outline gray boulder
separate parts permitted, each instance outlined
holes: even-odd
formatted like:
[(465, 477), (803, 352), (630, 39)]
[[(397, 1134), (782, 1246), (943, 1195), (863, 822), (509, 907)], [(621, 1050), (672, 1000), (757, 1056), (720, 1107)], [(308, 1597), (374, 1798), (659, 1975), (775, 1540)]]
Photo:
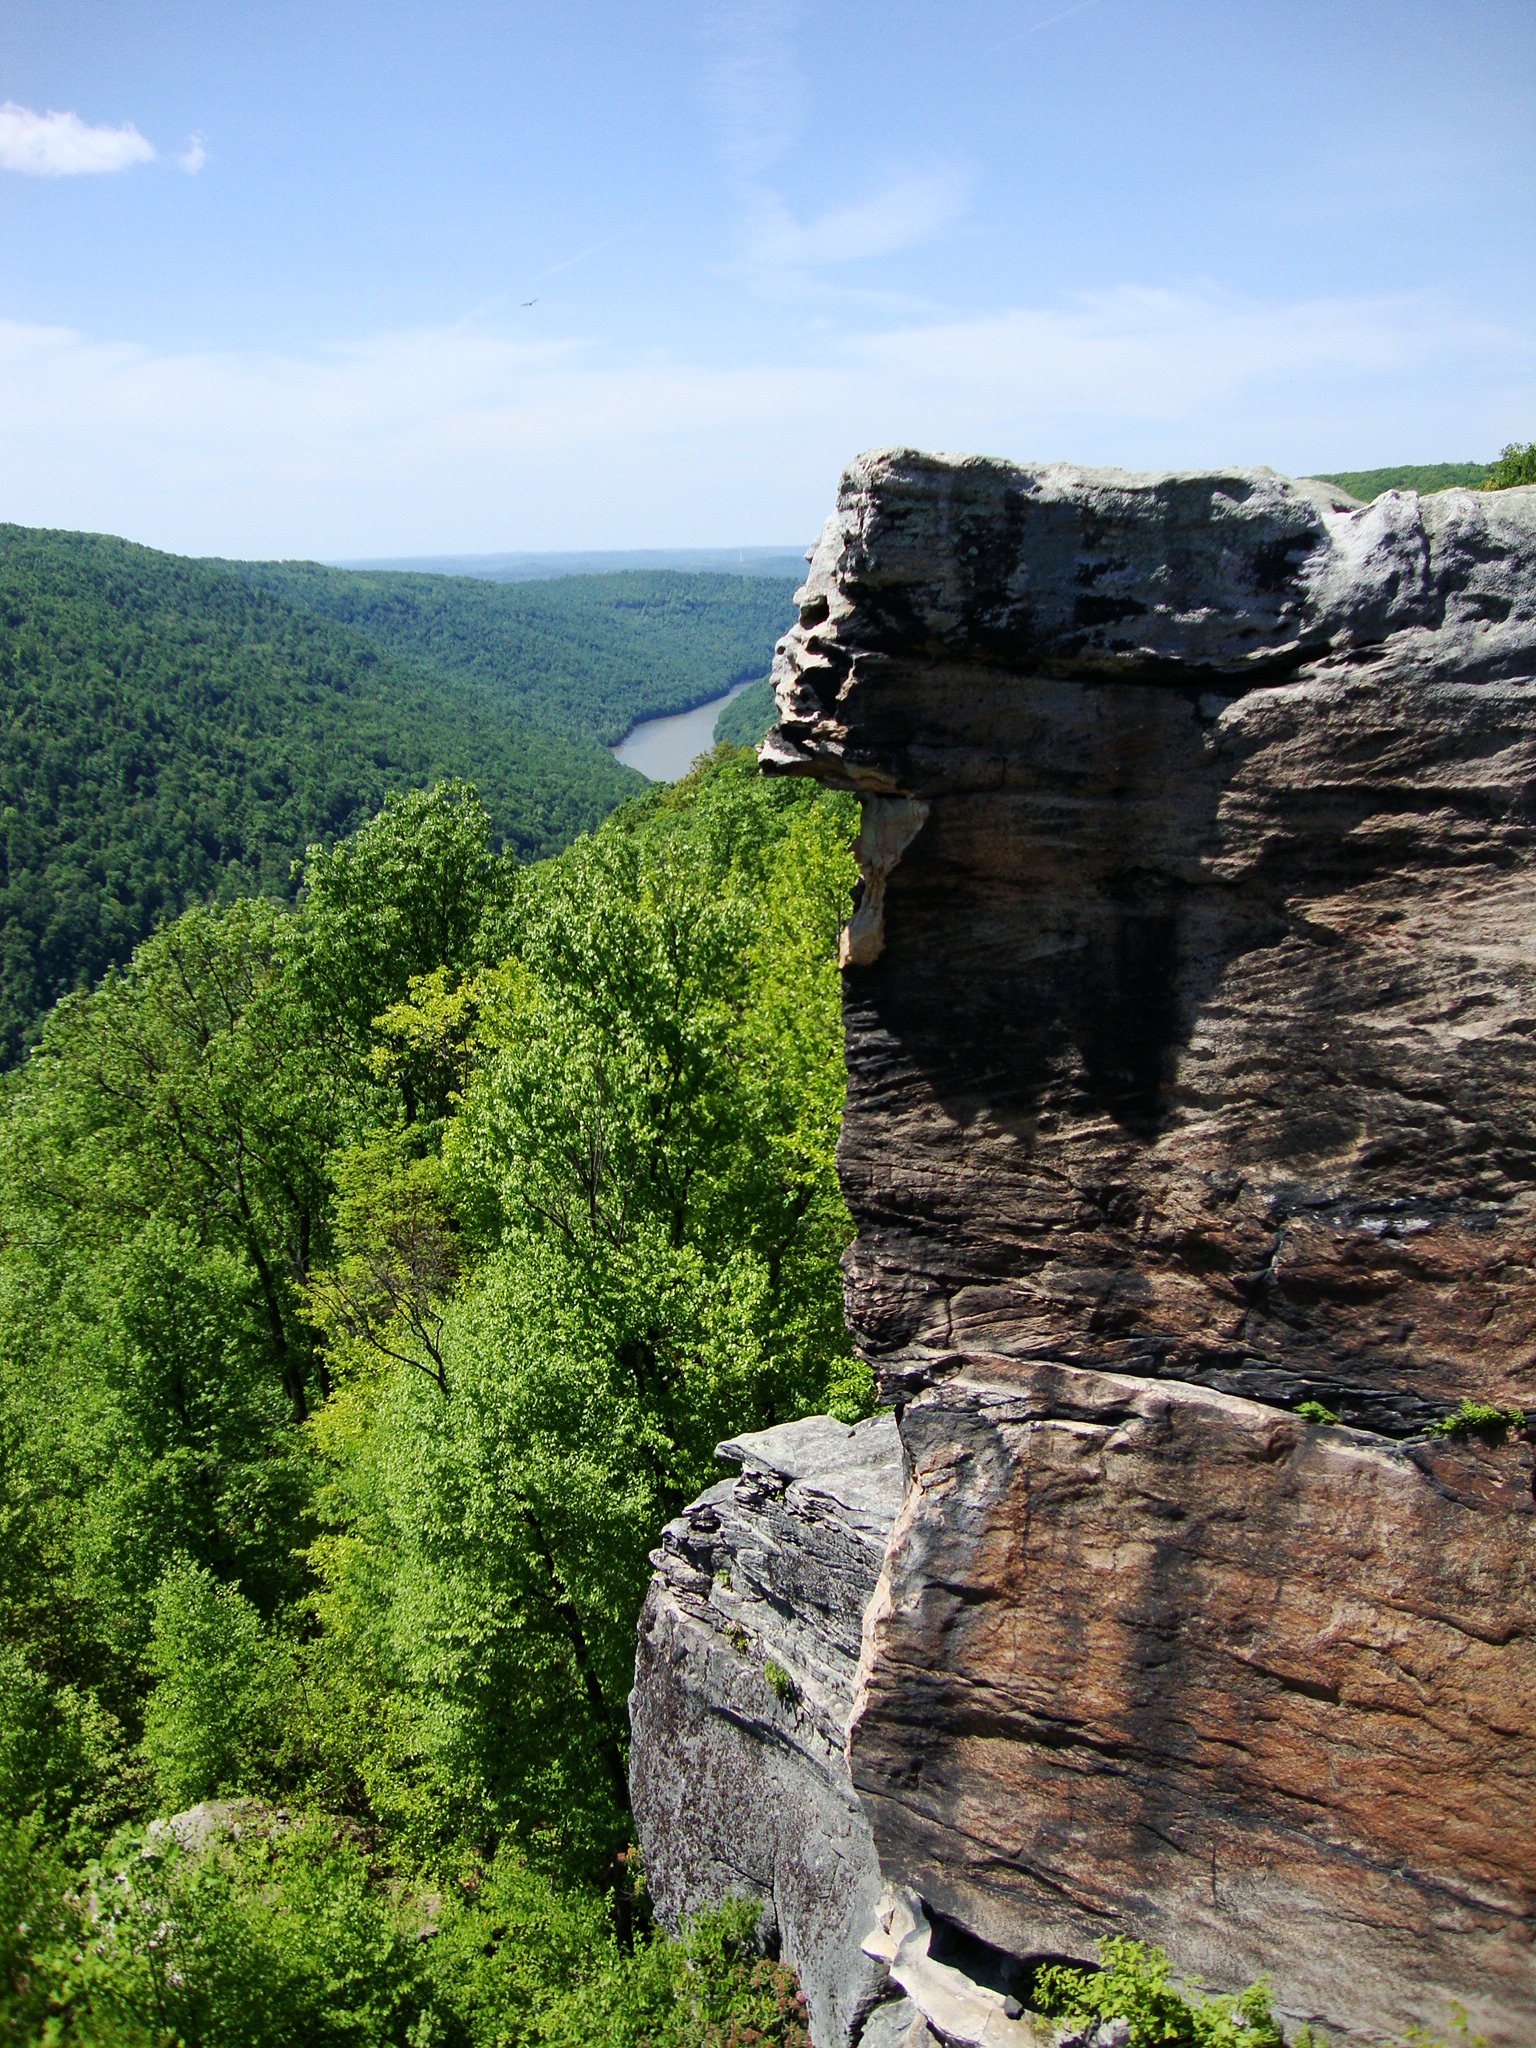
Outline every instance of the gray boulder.
[(817, 2048), (843, 2048), (882, 1988), (885, 1970), (860, 1952), (882, 1888), (868, 1823), (851, 1787), (844, 1751), (862, 1624), (903, 1488), (896, 1423), (884, 1415), (850, 1428), (824, 1416), (788, 1424), (720, 1446), (741, 1474), (712, 1488), (666, 1528), (640, 1624), (632, 1712), (631, 1796), (649, 1889), (660, 1918), (669, 1926), (730, 1896), (759, 1901), (764, 1936), (798, 1972)]

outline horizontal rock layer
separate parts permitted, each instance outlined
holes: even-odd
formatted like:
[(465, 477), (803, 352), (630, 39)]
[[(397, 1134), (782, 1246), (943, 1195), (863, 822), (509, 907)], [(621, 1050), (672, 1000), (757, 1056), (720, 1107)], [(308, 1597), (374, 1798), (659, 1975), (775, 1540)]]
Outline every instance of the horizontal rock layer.
[[(882, 453), (848, 471), (774, 670), (781, 719), (763, 761), (862, 793), (864, 895), (844, 943), (848, 1102), (839, 1163), (859, 1234), (846, 1263), (849, 1327), (895, 1401), (915, 1487), (897, 1524), (866, 1641), (849, 1751), (886, 1877), (959, 1926), (1016, 1954), (1087, 1953), (1106, 1930), (1158, 1938), (1181, 1967), (1229, 1988), (1262, 1966), (1288, 2009), (1361, 2036), (1444, 2022), (1454, 1994), (1493, 2042), (1528, 2045), (1535, 2000), (1530, 1451), (1517, 1430), (1445, 1443), (1424, 1433), (1465, 1401), (1536, 1409), (1536, 493), (1391, 495), (1370, 507), (1265, 472), (1145, 477)], [(1348, 1427), (1307, 1427), (1291, 1411), (1318, 1401)]]

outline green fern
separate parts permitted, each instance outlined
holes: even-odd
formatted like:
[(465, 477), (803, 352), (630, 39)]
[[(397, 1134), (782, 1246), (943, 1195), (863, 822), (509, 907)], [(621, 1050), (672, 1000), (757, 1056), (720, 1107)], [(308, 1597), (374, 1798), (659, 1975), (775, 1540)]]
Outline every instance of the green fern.
[(1437, 1437), (1456, 1438), (1471, 1434), (1487, 1434), (1501, 1440), (1512, 1431), (1524, 1428), (1525, 1412), (1517, 1407), (1504, 1408), (1464, 1398), (1457, 1411), (1429, 1425), (1426, 1434)]

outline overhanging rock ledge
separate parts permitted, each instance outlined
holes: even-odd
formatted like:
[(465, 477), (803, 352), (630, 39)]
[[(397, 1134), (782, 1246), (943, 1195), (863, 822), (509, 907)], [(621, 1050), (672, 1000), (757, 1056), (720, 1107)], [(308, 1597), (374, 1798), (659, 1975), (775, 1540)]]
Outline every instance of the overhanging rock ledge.
[[(1499, 2048), (1536, 2040), (1536, 1522), (1525, 1415), (1536, 1398), (1536, 492), (1391, 494), (1364, 509), (1329, 487), (1260, 470), (1156, 477), (894, 452), (866, 455), (847, 470), (774, 669), (780, 719), (762, 761), (861, 793), (866, 891), (844, 948), (848, 1099), (839, 1164), (858, 1235), (845, 1263), (848, 1326), (899, 1412), (905, 1488), (865, 1616), (845, 1753), (882, 1882), (920, 1901), (934, 1924), (1001, 1956), (1090, 1955), (1108, 1932), (1160, 1941), (1182, 1973), (1228, 1989), (1267, 1971), (1284, 2011), (1360, 2041), (1446, 2025), (1452, 1998)], [(821, 2048), (865, 2027), (867, 1984), (816, 2021)], [(693, 1753), (652, 1748), (636, 1718), (638, 1768), (687, 1781)], [(1436, 1434), (1469, 1401), (1506, 1419)], [(644, 1843), (653, 1873), (679, 1850), (668, 1831)]]

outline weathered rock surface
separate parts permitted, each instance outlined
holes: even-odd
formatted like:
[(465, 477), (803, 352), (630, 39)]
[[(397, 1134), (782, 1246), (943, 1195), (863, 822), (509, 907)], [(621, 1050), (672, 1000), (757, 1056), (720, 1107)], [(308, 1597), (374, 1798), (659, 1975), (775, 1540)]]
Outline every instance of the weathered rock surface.
[(878, 1904), (874, 1924), (864, 1943), (864, 1952), (884, 1964), (894, 1996), (871, 2014), (860, 2036), (860, 2048), (875, 2048), (884, 2036), (900, 2039), (903, 2026), (956, 2048), (1056, 2048), (1057, 2029), (1037, 2015), (1027, 2012), (1011, 1990), (982, 1982), (937, 1951), (934, 1928), (919, 1896), (904, 1887), (887, 1886)]
[[(1006, 1951), (1085, 1953), (1111, 1930), (1161, 1940), (1179, 1967), (1226, 1988), (1265, 1968), (1287, 2009), (1361, 2036), (1443, 2023), (1453, 1994), (1494, 2042), (1529, 2045), (1536, 2002), (1536, 1758), (1531, 1451), (1517, 1430), (1451, 1444), (1422, 1433), (1464, 1400), (1536, 1408), (1536, 493), (1391, 495), (1371, 507), (1261, 471), (1162, 478), (892, 454), (865, 457), (847, 472), (774, 672), (781, 718), (764, 763), (861, 791), (866, 893), (844, 947), (849, 1097), (839, 1162), (859, 1233), (846, 1265), (849, 1326), (902, 1412), (912, 1487), (871, 1612), (849, 1753), (886, 1877)], [(1290, 1412), (1318, 1400), (1352, 1428), (1308, 1427)]]
[(631, 1793), (651, 1896), (667, 1925), (732, 1895), (758, 1898), (784, 1957), (798, 1971), (817, 2048), (840, 2048), (885, 1986), (885, 1969), (860, 1951), (883, 1889), (868, 1822), (850, 1784), (844, 1746), (862, 1623), (904, 1487), (895, 1421), (886, 1416), (849, 1428), (826, 1417), (786, 1425), (721, 1445), (721, 1455), (741, 1463), (741, 1476), (713, 1487), (666, 1529), (639, 1629), (632, 1721)]
[(1004, 1360), (990, 1379), (979, 1364), (917, 1397), (902, 1418), (915, 1480), (874, 1606), (851, 1758), (883, 1866), (945, 1916), (1006, 1951), (1087, 1955), (1107, 1932), (1157, 1940), (1189, 1973), (1231, 1989), (1268, 1970), (1290, 2010), (1328, 2023), (1366, 2012), (1399, 2029), (1459, 2000), (1528, 2041), (1536, 1731), (1536, 1613), (1530, 1447), (1396, 1443), (1195, 1387)]
[(1186, 1379), (1289, 1404), (1310, 1397), (1373, 1429), (1408, 1432), (1468, 1396), (1536, 1406), (1536, 1154), (1530, 1057), (1536, 1010), (1536, 492), (1387, 496), (1369, 508), (1265, 473), (1166, 478), (882, 455), (852, 466), (775, 669), (782, 723), (764, 748), (767, 763), (878, 794), (864, 832), (888, 838), (887, 803), (926, 820), (880, 881), (881, 951), (864, 930), (846, 993), (850, 1090), (841, 1165), (860, 1234), (849, 1274), (849, 1322), (893, 1390), (957, 1351), (1039, 1356)]
[[(779, 1509), (754, 1584), (811, 1702), (792, 1735), (725, 1651), (703, 1534), (673, 1535), (643, 1629), (634, 1726), (654, 1873), (683, 1859), (670, 1910), (745, 1882), (792, 1904), (797, 1952), (815, 1957), (817, 2048), (983, 2037), (1002, 2026), (980, 1980), (957, 2033), (948, 1958), (984, 1954), (999, 1988), (1018, 1959), (1092, 1955), (1109, 1932), (1160, 1941), (1180, 1972), (1229, 1991), (1264, 1970), (1284, 2012), (1361, 2042), (1445, 2029), (1453, 1997), (1496, 2048), (1536, 2042), (1536, 1502), (1525, 1426), (1431, 1435), (1465, 1401), (1536, 1411), (1536, 494), (1390, 494), (1370, 507), (1266, 471), (1152, 477), (884, 452), (848, 470), (774, 669), (780, 716), (763, 764), (860, 792), (863, 896), (843, 941), (848, 1100), (839, 1163), (858, 1234), (845, 1263), (848, 1325), (898, 1411), (907, 1479), (849, 1680), (847, 1618), (863, 1576), (848, 1572), (836, 1629), (809, 1523)], [(847, 1958), (863, 1939), (895, 1970), (878, 2007)], [(725, 1825), (687, 1813), (686, 1782), (706, 1778)]]

